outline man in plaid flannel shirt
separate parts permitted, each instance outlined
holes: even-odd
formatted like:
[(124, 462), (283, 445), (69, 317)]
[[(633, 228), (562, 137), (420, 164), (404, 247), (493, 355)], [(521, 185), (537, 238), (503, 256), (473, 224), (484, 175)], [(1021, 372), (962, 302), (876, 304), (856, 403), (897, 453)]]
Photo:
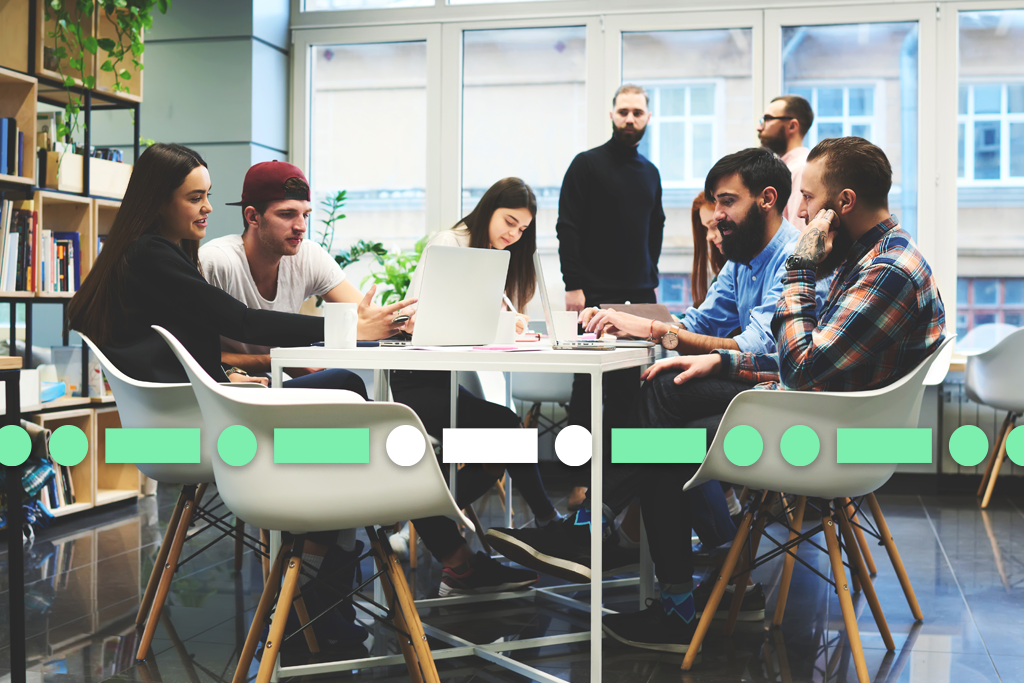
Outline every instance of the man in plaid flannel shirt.
[[(647, 428), (705, 428), (710, 445), (731, 399), (749, 388), (785, 390), (858, 391), (883, 387), (898, 380), (937, 349), (944, 337), (944, 307), (930, 269), (911, 238), (887, 210), (892, 171), (883, 150), (860, 137), (822, 140), (810, 153), (801, 184), (801, 214), (809, 223), (787, 263), (780, 297), (772, 323), (778, 353), (761, 354), (722, 350), (704, 355), (673, 357), (649, 367), (642, 376), (646, 381), (635, 404), (632, 426)], [(687, 649), (711, 589), (702, 585), (694, 591), (690, 509), (685, 503), (681, 486), (696, 472), (696, 465), (616, 465), (607, 473), (604, 518), (607, 527), (633, 496), (639, 496), (661, 596), (640, 612), (605, 616), (603, 629), (618, 641), (642, 648), (681, 653)], [(531, 548), (529, 566), (549, 573), (589, 575), (589, 518), (577, 516), (575, 525), (561, 524)], [(763, 618), (764, 596), (748, 593), (743, 600), (740, 617)], [(820, 314), (816, 314), (815, 282), (834, 273), (831, 289)], [(716, 195), (716, 202), (736, 200)]]

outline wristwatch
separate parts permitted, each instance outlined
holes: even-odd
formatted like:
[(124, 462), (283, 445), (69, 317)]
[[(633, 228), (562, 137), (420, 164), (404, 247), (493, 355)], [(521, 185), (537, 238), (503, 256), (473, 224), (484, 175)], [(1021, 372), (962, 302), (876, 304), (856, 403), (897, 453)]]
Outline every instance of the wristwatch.
[(679, 328), (675, 326), (670, 326), (669, 331), (662, 336), (660, 342), (663, 348), (667, 350), (674, 350), (678, 345), (678, 332)]
[(795, 254), (793, 254), (786, 259), (785, 264), (787, 271), (807, 269), (810, 270), (816, 270), (817, 264), (809, 258)]

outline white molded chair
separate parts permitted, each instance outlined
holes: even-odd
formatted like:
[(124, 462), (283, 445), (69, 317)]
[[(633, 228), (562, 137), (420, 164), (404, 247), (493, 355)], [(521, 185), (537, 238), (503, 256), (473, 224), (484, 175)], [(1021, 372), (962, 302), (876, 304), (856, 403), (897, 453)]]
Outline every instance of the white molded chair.
[[(712, 445), (698, 471), (684, 487), (686, 491), (708, 480), (722, 480), (763, 492), (755, 525), (754, 510), (748, 511), (739, 528), (685, 658), (683, 668), (691, 668), (749, 536), (751, 558), (755, 557), (770, 508), (780, 490), (799, 498), (791, 529), (789, 544), (779, 598), (782, 609), (796, 555), (795, 542), (824, 530), (846, 629), (860, 682), (868, 682), (868, 674), (835, 527), (838, 521), (853, 571), (860, 576), (864, 592), (888, 650), (895, 648), (852, 529), (847, 510), (850, 499), (866, 495), (884, 543), (913, 611), (917, 602), (898, 553), (873, 494), (895, 471), (896, 463), (842, 464), (837, 463), (837, 429), (917, 428), (926, 375), (955, 337), (947, 337), (937, 350), (904, 377), (885, 388), (860, 392), (745, 391), (734, 398), (726, 411)], [(780, 444), (785, 431), (797, 424), (813, 428), (820, 442), (820, 451), (813, 463), (800, 467), (790, 465), (781, 455)], [(737, 426), (752, 426), (760, 433), (764, 446), (761, 456), (752, 466), (737, 466), (730, 461), (724, 451), (725, 436)], [(731, 634), (752, 567), (745, 561), (738, 575), (726, 635)], [(800, 530), (807, 500), (818, 501), (822, 519), (821, 527), (802, 535)], [(782, 617), (777, 607), (776, 619)]]
[[(385, 592), (395, 615), (396, 627), (410, 634), (411, 643), (399, 638), (412, 679), (428, 682), (439, 680), (418, 615), (401, 568), (384, 534), (374, 525), (389, 525), (405, 519), (445, 515), (473, 528), (453, 501), (429, 443), (429, 438), (417, 415), (405, 405), (387, 402), (366, 402), (352, 392), (296, 388), (237, 393), (216, 384), (176, 339), (163, 328), (153, 326), (170, 345), (190, 377), (212, 444), (228, 426), (243, 425), (256, 436), (256, 454), (248, 464), (234, 467), (219, 457), (212, 459), (218, 490), (229, 509), (250, 524), (263, 528), (300, 534), (366, 526), (379, 567), (384, 573)], [(274, 433), (280, 428), (352, 428), (369, 430), (369, 464), (275, 464), (274, 459)], [(294, 597), (301, 565), (301, 542), (297, 537), (294, 550), (284, 546), (274, 561), (233, 680), (244, 681), (275, 595), (279, 594), (275, 615), (286, 615)], [(412, 425), (423, 438), (423, 457), (414, 465), (403, 467), (390, 460), (385, 444), (393, 429)], [(273, 619), (256, 682), (268, 681), (279, 653), (286, 619)], [(279, 589), (283, 563), (288, 566)]]
[(987, 323), (972, 328), (957, 344), (961, 354), (968, 355), (975, 355), (990, 349), (1019, 328), (1013, 325), (1002, 323)]
[[(999, 472), (1006, 455), (1006, 441), (1017, 420), (1024, 411), (1024, 328), (1012, 330), (989, 348), (982, 350), (982, 346), (964, 350), (967, 360), (965, 374), (965, 388), (967, 396), (974, 401), (1007, 413), (993, 446), (991, 456), (977, 494), (983, 496), (981, 507), (986, 509), (990, 501)], [(982, 327), (1003, 328), (993, 330), (986, 338), (993, 339), (1008, 326), (984, 325), (971, 332), (980, 331)]]
[[(164, 484), (182, 485), (182, 490), (170, 519), (140, 606), (136, 623), (146, 623), (137, 655), (137, 659), (144, 659), (152, 641), (173, 577), (179, 566), (179, 559), (193, 521), (198, 516), (212, 522), (210, 527), (222, 531), (218, 541), (228, 534), (222, 522), (213, 523), (212, 509), (201, 505), (208, 485), (214, 483), (213, 453), (201, 442), (200, 463), (136, 463), (137, 468), (148, 477)], [(78, 333), (94, 354), (103, 368), (117, 404), (120, 421), (123, 428), (203, 428), (203, 419), (191, 385), (184, 383), (164, 384), (136, 380), (122, 373), (86, 334)], [(235, 571), (241, 570), (244, 541), (244, 523), (236, 517), (235, 530)], [(236, 387), (264, 389), (263, 385), (252, 383), (237, 383)]]

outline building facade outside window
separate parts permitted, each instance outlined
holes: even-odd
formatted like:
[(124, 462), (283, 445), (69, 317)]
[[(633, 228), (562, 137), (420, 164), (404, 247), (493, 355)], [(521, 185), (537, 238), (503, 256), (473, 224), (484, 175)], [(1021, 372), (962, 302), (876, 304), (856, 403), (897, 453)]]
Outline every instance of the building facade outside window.
[(956, 329), (958, 337), (962, 337), (976, 326), (992, 323), (1004, 323), (1019, 327), (1024, 326), (1024, 278), (969, 278), (958, 278)]
[(959, 90), (958, 119), (958, 185), (965, 186), (974, 184), (985, 185), (1024, 185), (1024, 82), (1010, 83), (961, 83)]

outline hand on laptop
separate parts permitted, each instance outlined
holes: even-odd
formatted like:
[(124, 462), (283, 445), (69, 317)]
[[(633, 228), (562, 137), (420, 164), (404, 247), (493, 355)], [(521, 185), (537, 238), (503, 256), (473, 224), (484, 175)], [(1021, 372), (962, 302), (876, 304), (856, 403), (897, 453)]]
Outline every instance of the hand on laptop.
[(594, 311), (585, 322), (584, 332), (596, 333), (600, 336), (607, 333), (617, 336), (629, 336), (644, 339), (650, 335), (651, 327), (651, 320), (610, 309), (587, 309), (584, 314), (590, 311)]
[(372, 299), (376, 292), (376, 285), (373, 285), (367, 292), (363, 299), (359, 304), (358, 311), (359, 318), (357, 332), (357, 340), (376, 340), (389, 338), (398, 332), (404, 330), (412, 321), (395, 323), (394, 320), (402, 309), (416, 303), (417, 299), (408, 299), (385, 306), (379, 306), (372, 303)]

